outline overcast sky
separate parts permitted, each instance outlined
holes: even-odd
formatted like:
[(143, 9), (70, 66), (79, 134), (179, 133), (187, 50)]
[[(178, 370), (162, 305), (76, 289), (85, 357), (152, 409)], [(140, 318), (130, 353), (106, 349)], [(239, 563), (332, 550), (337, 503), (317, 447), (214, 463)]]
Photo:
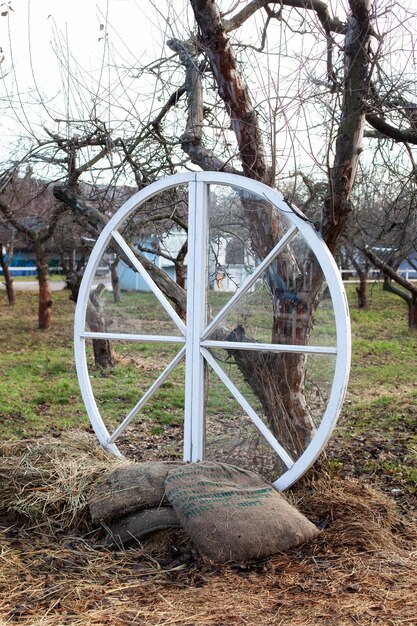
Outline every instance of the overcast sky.
[[(0, 67), (4, 77), (0, 84), (0, 104), (4, 112), (8, 104), (18, 108), (18, 92), (22, 93), (23, 109), (28, 101), (34, 102), (44, 96), (49, 102), (62, 91), (66, 73), (61, 71), (53, 49), (57, 50), (64, 67), (67, 56), (72, 67), (76, 63), (91, 76), (97, 75), (102, 65), (103, 55), (108, 53), (105, 43), (106, 35), (122, 57), (126, 66), (140, 65), (157, 57), (161, 47), (162, 37), (158, 36), (159, 30), (165, 27), (164, 23), (167, 10), (159, 15), (150, 9), (149, 1), (121, 0), (73, 0), (69, 1), (45, 0), (12, 0), (12, 10), (7, 17), (0, 17), (0, 45), (3, 49), (4, 59)], [(3, 117), (3, 139), (12, 128)], [(160, 9), (166, 4), (164, 0), (158, 0), (157, 4)], [(25, 96), (29, 91), (33, 95)]]
[[(147, 8), (149, 2), (129, 0), (73, 0), (69, 1), (45, 0), (14, 0), (12, 4), (13, 10), (8, 17), (0, 18), (0, 41), (5, 57), (2, 67), (3, 73), (16, 72), (22, 91), (32, 87), (35, 75), (38, 86), (50, 92), (59, 84), (59, 74), (55, 58), (51, 48), (68, 42), (70, 54), (78, 60), (86, 70), (93, 71), (100, 66), (103, 53), (106, 18), (111, 26), (109, 34), (127, 54), (129, 50), (140, 60), (147, 56), (152, 57), (158, 47), (153, 26), (158, 27), (157, 19)], [(164, 1), (159, 0), (158, 5), (163, 5)]]
[[(4, 60), (0, 67), (4, 77), (0, 82), (0, 101), (1, 113), (0, 160), (7, 160), (7, 155), (18, 134), (27, 135), (32, 129), (35, 136), (36, 124), (48, 126), (48, 114), (57, 117), (64, 117), (67, 110), (74, 117), (82, 113), (81, 100), (84, 96), (84, 112), (91, 103), (85, 93), (94, 95), (94, 82), (101, 78), (101, 102), (105, 101), (104, 85), (116, 84), (111, 76), (100, 76), (101, 68), (110, 73), (113, 60), (108, 56), (114, 48), (117, 53), (119, 88), (127, 94), (130, 86), (141, 97), (146, 88), (146, 78), (135, 79), (135, 69), (159, 57), (165, 37), (189, 31), (194, 24), (188, 0), (79, 0), (10, 0), (14, 11), (5, 17), (0, 17), (0, 45), (3, 49)], [(254, 95), (258, 102), (270, 98), (272, 104), (283, 98), (291, 109), (292, 84), (296, 79), (294, 52), (287, 57), (280, 55), (279, 62), (271, 49), (268, 65), (270, 87), (264, 89), (266, 81)], [(312, 51), (317, 42), (290, 32), (286, 44), (302, 46), (301, 54), (308, 59), (313, 58)], [(73, 86), (69, 93), (66, 82), (77, 63), (82, 81), (92, 81), (83, 94)], [(108, 109), (113, 117), (112, 124), (117, 118), (117, 104), (123, 100), (123, 94), (108, 93)], [(245, 41), (254, 43), (262, 24), (252, 19), (245, 33)], [(234, 12), (245, 5), (248, 0), (223, 0), (219, 3), (224, 11), (234, 7)], [(329, 4), (336, 8), (340, 17), (344, 19), (347, 0), (331, 0)], [(278, 40), (280, 24), (276, 23), (269, 42), (271, 46)], [(253, 66), (250, 75), (263, 77), (264, 68)], [(149, 111), (162, 106), (157, 102), (149, 102)], [(148, 101), (134, 103), (142, 112)], [(48, 112), (37, 104), (43, 100), (48, 105)], [(285, 63), (287, 77), (283, 80)], [(403, 5), (417, 0), (405, 0)], [(20, 129), (15, 119), (20, 119)], [(7, 5), (7, 1), (1, 5), (2, 9)], [(165, 46), (164, 54), (169, 53)]]

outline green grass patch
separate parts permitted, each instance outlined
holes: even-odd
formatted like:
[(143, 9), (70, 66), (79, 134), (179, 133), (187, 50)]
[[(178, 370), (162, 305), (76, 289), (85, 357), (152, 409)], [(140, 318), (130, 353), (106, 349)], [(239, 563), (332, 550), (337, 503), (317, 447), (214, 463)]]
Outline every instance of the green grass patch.
[[(352, 370), (347, 401), (343, 409), (342, 429), (346, 442), (354, 442), (356, 463), (366, 475), (387, 477), (411, 488), (416, 483), (417, 413), (417, 333), (408, 331), (406, 309), (402, 301), (391, 294), (384, 293), (379, 285), (371, 289), (370, 311), (356, 310), (354, 287), (349, 286), (348, 295), (351, 306), (353, 348)], [(0, 356), (0, 435), (5, 439), (13, 436), (27, 437), (47, 431), (53, 432), (72, 427), (90, 428), (79, 390), (74, 361), (72, 339), (74, 307), (65, 291), (53, 293), (53, 328), (49, 331), (37, 330), (37, 293), (18, 291), (16, 307), (8, 307), (4, 293), (0, 305), (0, 330), (2, 341)], [(112, 369), (105, 371), (94, 368), (90, 347), (88, 352), (91, 380), (98, 404), (110, 426), (116, 425), (131, 409), (178, 350), (178, 346), (165, 344), (139, 344), (131, 342), (113, 342), (117, 361)], [(183, 418), (184, 394), (184, 362), (169, 377), (141, 412), (140, 417), (148, 426), (146, 433), (162, 437), (167, 426), (181, 426)], [(144, 321), (157, 335), (168, 321), (165, 312), (156, 306), (152, 294), (129, 294), (123, 294), (122, 302), (117, 304), (108, 299), (105, 311), (114, 324)], [(267, 293), (251, 293), (233, 320), (258, 330), (258, 336), (267, 339), (270, 328)], [(236, 403), (214, 374), (210, 374), (207, 404), (209, 413), (223, 418), (236, 413)], [(326, 300), (315, 315), (321, 326), (314, 336), (314, 343), (332, 341), (332, 314)], [(331, 364), (319, 357), (311, 357), (309, 388), (314, 395), (316, 382), (327, 381)], [(210, 295), (213, 311), (218, 310), (231, 295), (217, 292)], [(221, 364), (244, 392), (243, 386), (234, 367), (226, 362)], [(331, 471), (337, 473), (343, 462), (336, 457), (331, 460)]]
[[(13, 281), (20, 282), (37, 282), (37, 276), (35, 275), (21, 276), (13, 276), (12, 272), (12, 277)], [(59, 282), (64, 281), (64, 277), (60, 274), (51, 274), (50, 277), (50, 281), (55, 282)], [(0, 279), (2, 279), (4, 274), (0, 274)]]

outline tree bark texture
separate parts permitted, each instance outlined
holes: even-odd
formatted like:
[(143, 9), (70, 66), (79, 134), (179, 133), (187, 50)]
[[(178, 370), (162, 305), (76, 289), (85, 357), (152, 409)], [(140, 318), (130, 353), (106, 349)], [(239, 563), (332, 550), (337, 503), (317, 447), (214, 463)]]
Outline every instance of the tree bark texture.
[[(60, 262), (65, 278), (66, 287), (70, 292), (69, 299), (75, 303), (77, 302), (82, 276), (80, 270), (80, 268), (76, 268), (74, 261), (72, 257), (66, 259), (62, 253), (61, 255)], [(80, 263), (81, 267), (85, 264), (84, 263)]]
[(349, 0), (351, 15), (348, 22), (344, 48), (345, 62), (343, 90), (342, 110), (336, 139), (334, 163), (329, 175), (329, 191), (325, 206), (322, 232), (325, 241), (333, 255), (344, 230), (351, 207), (350, 198), (354, 183), (360, 155), (362, 151), (362, 142), (364, 130), (366, 113), (366, 102), (369, 90), (369, 67), (370, 63), (369, 52), (371, 32), (370, 16), (371, 0)]
[[(175, 260), (175, 277), (177, 285), (185, 292), (186, 270), (185, 261), (188, 251), (188, 239), (186, 239), (179, 251)], [(176, 304), (175, 310), (182, 320), (186, 321), (186, 309)]]
[(369, 265), (369, 260), (365, 257), (363, 264), (359, 263), (353, 254), (351, 254), (350, 259), (354, 267), (359, 278), (359, 284), (356, 288), (358, 308), (364, 310), (368, 310), (368, 282), (370, 266)]
[(362, 271), (358, 274), (359, 278), (359, 284), (356, 288), (358, 308), (364, 310), (368, 310), (368, 277), (366, 272)]
[(3, 253), (3, 247), (0, 242), (0, 264), (3, 271), (4, 282), (6, 290), (6, 293), (9, 305), (13, 306), (16, 301), (15, 292), (13, 284), (13, 280), (9, 268), (9, 259), (6, 260), (5, 256)]
[(118, 271), (118, 267), (120, 260), (117, 255), (115, 259), (110, 265), (112, 289), (114, 302), (121, 302), (121, 291), (119, 275)]
[(53, 303), (49, 279), (49, 261), (46, 252), (42, 243), (37, 242), (34, 249), (36, 258), (37, 278), (39, 286), (38, 324), (39, 329), (48, 330), (51, 326), (52, 307)]
[[(246, 382), (260, 402), (272, 431), (294, 459), (298, 458), (310, 441), (315, 428), (305, 397), (304, 391), (306, 380), (306, 356), (299, 354), (230, 350), (228, 355), (234, 359)], [(246, 335), (242, 326), (237, 326), (224, 340), (250, 342), (251, 338)]]
[[(107, 332), (107, 328), (100, 301), (100, 297), (105, 286), (101, 283), (91, 292), (87, 308), (86, 320), (91, 332)], [(94, 359), (95, 366), (105, 369), (113, 366), (114, 364), (110, 341), (103, 339), (92, 339)]]

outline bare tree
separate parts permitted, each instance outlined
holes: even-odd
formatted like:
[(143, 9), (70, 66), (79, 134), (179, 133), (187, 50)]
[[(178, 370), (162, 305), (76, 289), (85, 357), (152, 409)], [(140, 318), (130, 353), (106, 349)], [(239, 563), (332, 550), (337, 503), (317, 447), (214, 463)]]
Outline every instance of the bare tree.
[[(86, 107), (90, 97), (84, 96), (76, 73), (66, 69), (71, 98), (78, 103), (77, 115), (68, 109), (62, 117), (66, 133), (50, 128), (35, 150), (38, 161), (62, 167), (66, 174), (54, 185), (54, 196), (84, 222), (90, 236), (95, 238), (109, 218), (109, 212), (91, 202), (80, 182), (106, 174), (113, 182), (134, 180), (137, 189), (168, 173), (191, 167), (242, 174), (274, 186), (285, 173), (308, 169), (305, 180), (326, 181), (319, 194), (320, 204), (306, 201), (305, 210), (309, 213), (332, 253), (336, 253), (354, 206), (352, 195), (366, 127), (372, 144), (376, 135), (411, 144), (415, 135), (412, 107), (393, 96), (394, 75), (387, 77), (390, 56), (396, 52), (389, 47), (402, 28), (399, 22), (393, 25), (388, 16), (398, 17), (400, 12), (367, 0), (349, 0), (343, 20), (336, 17), (322, 0), (284, 0), (280, 3), (254, 0), (224, 10), (224, 4), (210, 0), (190, 0), (188, 4), (197, 23), (197, 32), (187, 33), (175, 15), (176, 4), (169, 4), (164, 33), (167, 56), (138, 69), (134, 64), (137, 81), (150, 81), (148, 110), (139, 109), (131, 92), (124, 90), (130, 115), (113, 126), (107, 119), (117, 119), (111, 112), (118, 104), (115, 98), (101, 101), (96, 88), (93, 107)], [(245, 380), (256, 394), (275, 433), (293, 455), (300, 455), (315, 428), (306, 398), (306, 357), (295, 354), (260, 355), (236, 350), (232, 353)], [(268, 268), (266, 280), (270, 294), (272, 343), (286, 338), (303, 345), (308, 344), (323, 278), (314, 257), (310, 254), (299, 267), (290, 254), (284, 253)], [(284, 225), (274, 208), (261, 201), (254, 203), (241, 196), (240, 200), (253, 255), (258, 261), (263, 259), (283, 234)], [(176, 260), (178, 282), (172, 280), (145, 257), (146, 245), (130, 248), (179, 310), (184, 310), (186, 300), (181, 269), (187, 249), (183, 247)], [(172, 214), (160, 216), (149, 207), (149, 213), (138, 218), (145, 229), (150, 223), (174, 226)], [(221, 332), (235, 341), (251, 340), (241, 328), (224, 328)], [(109, 55), (109, 69), (117, 66), (115, 57)], [(403, 87), (408, 81), (403, 65), (396, 75), (403, 71)], [(124, 255), (115, 244), (112, 253)], [(110, 52), (108, 34), (104, 42)]]
[[(246, 76), (242, 50), (249, 50), (236, 33), (259, 16), (265, 16), (258, 53), (268, 41), (269, 31), (275, 23), (299, 33), (300, 38), (312, 34), (320, 41), (324, 55), (323, 75), (319, 86), (326, 105), (327, 118), (322, 124), (326, 134), (325, 148), (320, 157), (322, 170), (327, 176), (327, 187), (318, 222), (324, 239), (331, 251), (335, 254), (352, 209), (352, 192), (363, 141), (368, 109), (372, 106), (375, 89), (372, 82), (382, 37), (377, 34), (370, 0), (350, 0), (345, 21), (332, 17), (325, 3), (284, 0), (277, 11), (273, 3), (261, 1), (251, 2), (227, 18), (223, 16), (217, 3), (206, 0), (189, 0), (198, 26), (198, 34), (187, 38), (171, 37), (166, 43), (178, 60), (173, 91), (152, 124), (160, 141), (168, 144), (169, 116), (175, 112), (184, 120), (178, 143), (190, 161), (202, 169), (240, 173), (273, 186), (278, 170), (276, 153), (271, 159), (262, 110), (254, 102)], [(296, 457), (304, 449), (314, 427), (305, 395), (306, 379), (306, 360), (304, 356), (286, 353), (262, 356), (256, 353), (233, 351), (233, 356), (245, 380), (258, 397), (274, 431)], [(268, 271), (272, 313), (271, 341), (275, 342), (287, 337), (300, 344), (307, 344), (322, 283), (322, 276), (315, 260), (311, 255), (300, 273), (289, 256), (284, 253)], [(265, 257), (282, 235), (283, 225), (275, 211), (261, 202), (255, 205), (241, 200), (254, 255), (260, 260)], [(149, 266), (149, 271), (178, 306), (184, 306), (185, 296)], [(230, 339), (251, 340), (239, 329), (228, 329)], [(306, 98), (294, 93), (300, 111), (307, 106)], [(216, 127), (225, 128), (225, 118), (229, 119), (230, 131), (216, 132)], [(335, 49), (343, 50), (343, 58), (336, 59)], [(88, 208), (78, 203), (78, 209), (88, 215)], [(141, 146), (139, 135), (131, 145)], [(309, 81), (317, 90), (318, 80)], [(289, 292), (298, 294), (296, 298), (287, 296)], [(372, 40), (376, 42), (376, 52), (372, 48)]]
[[(181, 138), (181, 145), (192, 161), (203, 169), (219, 169), (230, 171), (231, 167), (206, 148), (202, 131), (203, 109), (202, 72), (199, 60), (201, 54), (207, 61), (236, 139), (237, 155), (244, 175), (269, 184), (274, 183), (263, 139), (263, 132), (248, 88), (235, 57), (230, 37), (232, 32), (269, 3), (265, 2), (252, 2), (228, 20), (224, 19), (217, 4), (206, 0), (190, 0), (199, 30), (199, 37), (183, 42), (171, 40), (167, 45), (178, 54), (185, 71), (185, 85), (188, 102), (188, 114), (185, 131)], [(330, 249), (334, 252), (344, 228), (351, 208), (350, 199), (360, 152), (365, 121), (365, 104), (369, 91), (370, 67), (369, 49), (371, 36), (370, 2), (360, 0), (350, 2), (351, 14), (346, 25), (322, 15), (323, 3), (301, 3), (301, 9), (313, 11), (320, 22), (325, 19), (325, 28), (330, 34), (332, 26), (339, 32), (345, 32), (345, 71), (341, 88), (341, 106), (334, 150), (334, 162), (329, 172), (329, 188), (322, 214), (322, 233)], [(304, 393), (305, 385), (305, 357), (288, 353), (263, 356), (238, 352), (234, 356), (246, 380), (262, 403), (273, 430), (293, 454), (298, 455), (310, 439), (313, 425)], [(293, 291), (297, 293), (297, 299), (287, 297), (280, 284), (289, 285), (290, 275), (294, 275), (288, 255), (282, 255), (269, 275), (269, 284), (273, 300), (273, 319), (271, 335), (273, 343), (283, 337), (293, 337), (296, 328), (295, 342), (302, 344), (308, 343), (316, 301), (322, 279), (314, 258), (308, 263), (309, 281), (303, 275), (296, 279)], [(282, 235), (283, 227), (277, 214), (272, 210), (265, 216), (266, 206), (259, 203), (257, 208), (247, 206), (245, 211), (254, 252), (259, 259), (263, 259)], [(229, 336), (241, 341), (248, 338), (236, 331)], [(283, 19), (281, 11), (275, 18)]]
[(52, 237), (62, 211), (62, 206), (57, 206), (53, 199), (51, 191), (46, 183), (33, 179), (32, 173), (30, 169), (22, 178), (17, 174), (11, 175), (3, 191), (3, 196), (0, 202), (0, 211), (5, 221), (18, 233), (27, 240), (35, 255), (39, 293), (38, 322), (39, 328), (45, 330), (49, 329), (51, 325), (51, 311), (53, 303), (49, 280), (49, 260), (46, 245)]
[(416, 284), (401, 276), (394, 268), (390, 262), (386, 262), (382, 257), (369, 248), (365, 248), (364, 252), (369, 259), (384, 275), (384, 290), (388, 291), (400, 297), (406, 302), (408, 311), (408, 324), (410, 328), (417, 328), (417, 288)]
[(405, 154), (398, 153), (395, 161), (389, 161), (385, 150), (380, 153), (378, 158), (361, 172), (354, 194), (353, 200), (355, 208), (349, 226), (344, 234), (343, 244), (347, 251), (360, 279), (358, 290), (358, 299), (366, 306), (367, 294), (367, 281), (369, 270), (373, 266), (380, 270), (384, 278), (383, 288), (397, 294), (407, 302), (408, 320), (410, 328), (414, 326), (416, 317), (414, 292), (416, 287), (398, 272), (403, 261), (416, 257), (417, 245), (416, 181), (414, 167), (409, 171), (409, 156), (406, 149)]
[[(275, 183), (264, 142), (264, 132), (231, 43), (232, 33), (265, 7), (269, 19), (284, 20), (282, 12), (271, 16), (268, 2), (254, 2), (225, 21), (216, 3), (205, 0), (190, 0), (199, 30), (199, 36), (184, 40), (172, 38), (166, 44), (176, 53), (185, 73), (184, 81), (168, 100), (164, 110), (165, 115), (185, 94), (187, 101), (185, 128), (180, 138), (181, 146), (192, 162), (202, 168), (237, 172), (269, 184)], [(321, 218), (321, 229), (326, 242), (334, 253), (352, 207), (350, 199), (362, 142), (371, 70), (370, 55), (371, 25), (370, 2), (357, 0), (350, 3), (351, 13), (346, 23), (331, 19), (323, 3), (300, 3), (304, 13), (314, 15), (309, 25), (315, 31), (315, 18), (328, 37), (333, 32), (343, 35), (345, 43), (344, 75), (338, 88), (339, 119), (335, 134), (333, 166), (329, 169), (329, 183)], [(305, 396), (305, 357), (288, 353), (263, 356), (234, 351), (233, 355), (245, 379), (259, 398), (274, 431), (293, 454), (298, 455), (310, 439), (314, 427)], [(310, 258), (306, 266), (310, 278), (294, 270), (289, 256), (283, 254), (267, 274), (272, 300), (273, 317), (271, 336), (273, 342), (288, 336), (300, 344), (307, 344), (322, 278), (314, 258)], [(229, 163), (224, 158), (224, 150), (218, 155), (210, 147), (210, 123), (203, 132), (205, 114), (203, 79), (208, 70), (213, 77), (220, 100), (215, 102), (214, 91), (208, 97), (218, 111), (222, 105), (229, 119), (236, 143), (236, 151)], [(256, 205), (242, 201), (254, 253), (258, 259), (263, 259), (283, 234), (283, 225), (275, 211), (261, 202)], [(229, 330), (230, 337), (241, 341), (246, 339), (244, 334)], [(162, 289), (172, 297), (172, 289), (165, 280)], [(184, 296), (176, 292), (177, 304), (183, 306)], [(289, 283), (298, 298), (288, 298)], [(163, 133), (162, 119), (158, 117), (158, 132)], [(154, 269), (150, 268), (155, 278), (160, 279)], [(285, 376), (277, 376), (277, 372), (286, 372)], [(292, 10), (284, 3), (283, 10)]]
[(13, 279), (10, 272), (10, 265), (13, 255), (13, 243), (12, 241), (1, 238), (0, 243), (0, 263), (3, 273), (4, 282), (6, 290), (7, 297), (9, 305), (14, 305), (16, 301), (15, 292), (13, 283)]

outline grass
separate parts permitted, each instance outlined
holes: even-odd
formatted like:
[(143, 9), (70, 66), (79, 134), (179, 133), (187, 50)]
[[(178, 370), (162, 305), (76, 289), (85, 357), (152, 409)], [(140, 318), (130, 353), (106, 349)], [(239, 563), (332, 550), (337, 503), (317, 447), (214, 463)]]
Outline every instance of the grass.
[[(386, 475), (397, 477), (401, 488), (411, 489), (416, 483), (415, 459), (417, 442), (417, 335), (406, 326), (406, 311), (401, 300), (382, 291), (378, 284), (372, 288), (369, 312), (355, 309), (355, 296), (353, 288), (349, 287), (348, 295), (351, 305), (353, 352), (353, 362), (347, 401), (344, 406), (337, 437), (345, 445), (355, 445), (355, 472), (382, 479)], [(8, 307), (4, 296), (0, 304), (0, 329), (3, 347), (0, 356), (0, 434), (3, 439), (14, 436), (26, 438), (44, 432), (59, 432), (70, 427), (90, 428), (79, 390), (72, 347), (72, 328), (74, 309), (66, 291), (54, 293), (53, 328), (47, 332), (36, 329), (37, 297), (36, 293), (18, 292), (15, 308)], [(114, 368), (104, 372), (94, 368), (91, 353), (88, 358), (92, 385), (100, 409), (109, 425), (114, 426), (133, 406), (177, 351), (178, 346), (163, 344), (142, 344), (118, 342), (115, 346), (116, 360)], [(140, 417), (148, 435), (163, 438), (169, 427), (181, 431), (184, 396), (184, 366), (183, 362), (160, 388), (152, 401), (143, 408)], [(124, 294), (122, 303), (117, 305), (108, 300), (105, 314), (113, 321), (112, 330), (125, 321), (134, 320), (139, 302), (134, 294)], [(208, 399), (208, 410), (220, 417), (235, 414), (236, 406), (222, 386), (211, 381)], [(245, 311), (241, 312), (247, 325), (266, 333), (264, 316), (265, 294), (255, 293)], [(166, 313), (155, 306), (151, 295), (140, 294), (141, 316), (147, 317), (155, 332), (165, 332)], [(325, 305), (318, 314), (324, 330), (321, 339), (331, 336), (331, 314)], [(328, 366), (317, 358), (311, 368), (318, 380), (325, 381)], [(228, 294), (212, 294), (212, 305), (216, 310), (223, 304)], [(336, 450), (333, 460), (334, 467), (343, 470), (347, 461)], [(231, 365), (225, 365), (233, 379)]]
[[(12, 277), (13, 281), (20, 282), (36, 282), (37, 280), (37, 275), (15, 276), (12, 272)], [(54, 282), (64, 281), (64, 278), (62, 274), (51, 274), (50, 276), (50, 280)], [(3, 273), (1, 271), (0, 273), (0, 279), (4, 278), (3, 277)]]
[[(354, 461), (352, 474), (367, 478), (393, 494), (409, 493), (415, 495), (417, 488), (416, 454), (417, 448), (417, 332), (407, 328), (407, 314), (405, 306), (401, 300), (393, 295), (382, 291), (380, 285), (374, 284), (372, 291), (369, 311), (362, 311), (355, 308), (355, 297), (352, 289), (348, 291), (351, 306), (353, 351), (352, 368), (347, 398), (339, 424), (337, 441), (344, 440), (350, 447)], [(349, 462), (344, 454), (340, 454), (345, 462), (341, 464), (342, 470)]]
[(37, 330), (37, 293), (18, 292), (16, 305), (12, 308), (2, 301), (0, 309), (0, 329), (3, 347), (0, 356), (0, 414), (1, 422), (0, 431), (3, 439), (13, 436), (28, 437), (45, 430), (61, 430), (71, 425), (80, 426), (85, 425), (85, 411), (80, 395), (76, 376), (71, 337), (74, 308), (65, 292), (59, 292), (54, 295), (54, 327), (48, 332)]

